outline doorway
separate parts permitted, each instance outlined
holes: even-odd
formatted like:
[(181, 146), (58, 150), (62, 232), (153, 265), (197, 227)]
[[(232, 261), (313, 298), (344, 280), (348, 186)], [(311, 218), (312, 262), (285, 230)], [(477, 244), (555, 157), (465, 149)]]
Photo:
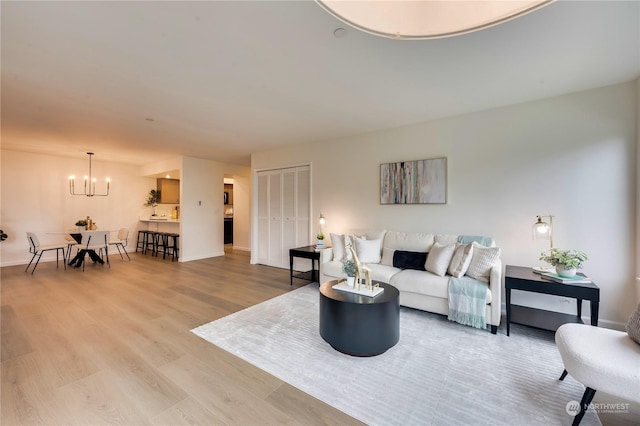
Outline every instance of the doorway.
[(234, 221), (233, 200), (234, 180), (231, 178), (224, 178), (223, 206), (224, 218), (224, 243), (226, 247), (228, 245), (233, 246), (234, 238)]

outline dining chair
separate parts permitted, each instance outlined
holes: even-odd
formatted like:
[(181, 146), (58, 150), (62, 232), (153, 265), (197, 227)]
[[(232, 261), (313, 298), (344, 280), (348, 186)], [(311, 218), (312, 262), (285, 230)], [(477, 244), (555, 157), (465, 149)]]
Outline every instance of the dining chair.
[[(97, 259), (101, 259), (104, 250), (107, 265), (110, 267), (110, 264), (108, 254), (108, 250), (110, 235), (110, 231), (86, 231), (83, 233), (83, 242), (86, 237), (86, 245), (84, 248), (88, 254), (96, 253)], [(86, 262), (82, 261), (83, 272), (84, 270)], [(96, 262), (96, 258), (90, 257)]]
[[(121, 228), (118, 232), (117, 237), (118, 241), (110, 242), (109, 245), (115, 246), (119, 253), (122, 259), (124, 259), (122, 255), (123, 250), (129, 261), (131, 260), (126, 250), (126, 246), (128, 245), (128, 238), (129, 232), (128, 228)], [(122, 248), (122, 251), (119, 249)]]
[(27, 237), (29, 244), (29, 252), (33, 254), (33, 255), (25, 271), (26, 273), (37, 255), (37, 259), (32, 271), (31, 274), (33, 274), (38, 265), (43, 253), (47, 251), (56, 251), (56, 265), (58, 269), (59, 255), (60, 250), (63, 256), (63, 264), (66, 271), (66, 252), (67, 244), (65, 243), (50, 244), (42, 245), (39, 240), (36, 234), (32, 232), (27, 232)]

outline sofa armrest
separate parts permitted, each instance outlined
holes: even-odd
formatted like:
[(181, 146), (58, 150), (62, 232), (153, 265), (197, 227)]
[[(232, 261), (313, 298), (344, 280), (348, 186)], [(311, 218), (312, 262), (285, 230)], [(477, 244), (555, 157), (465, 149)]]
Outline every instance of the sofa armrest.
[(490, 312), (491, 312), (490, 318), (488, 318), (488, 323), (495, 326), (499, 326), (501, 318), (501, 307), (502, 273), (502, 263), (500, 259), (498, 260), (491, 269), (489, 283), (492, 299)]
[(327, 247), (325, 248), (319, 249), (320, 257), (320, 261), (319, 259), (320, 264), (322, 264), (333, 260), (333, 252), (331, 247)]

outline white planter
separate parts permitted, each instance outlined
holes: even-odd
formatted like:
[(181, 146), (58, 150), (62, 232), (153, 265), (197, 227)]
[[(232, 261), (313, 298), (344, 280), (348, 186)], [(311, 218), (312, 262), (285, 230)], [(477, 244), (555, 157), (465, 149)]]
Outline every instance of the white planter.
[(346, 283), (348, 286), (353, 288), (355, 284), (355, 277), (347, 277), (346, 280), (347, 280)]
[(556, 271), (559, 276), (564, 277), (570, 278), (575, 276), (577, 272), (577, 268), (568, 268), (568, 269), (563, 265), (557, 265), (556, 267)]

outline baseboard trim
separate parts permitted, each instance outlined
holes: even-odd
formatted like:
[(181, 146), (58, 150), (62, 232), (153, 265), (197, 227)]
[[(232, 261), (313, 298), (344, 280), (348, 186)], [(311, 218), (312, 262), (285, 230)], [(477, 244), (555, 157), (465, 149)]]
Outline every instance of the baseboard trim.
[(203, 255), (199, 256), (185, 257), (184, 256), (180, 257), (179, 261), (182, 262), (186, 262), (190, 261), (206, 259), (210, 258), (224, 256), (225, 254), (223, 250), (222, 252), (218, 252), (211, 254)]

